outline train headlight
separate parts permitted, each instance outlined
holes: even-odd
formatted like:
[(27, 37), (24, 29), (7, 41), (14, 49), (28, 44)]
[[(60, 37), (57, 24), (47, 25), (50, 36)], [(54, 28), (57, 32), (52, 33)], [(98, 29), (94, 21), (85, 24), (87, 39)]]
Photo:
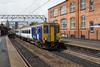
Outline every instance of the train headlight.
[(44, 39), (45, 40), (47, 40), (46, 36)]
[(43, 43), (45, 43), (45, 40), (43, 40)]
[(60, 38), (61, 40), (60, 36), (57, 36), (57, 39), (60, 43)]
[(43, 43), (45, 43), (45, 42), (47, 38), (45, 38), (47, 37), (43, 38)]

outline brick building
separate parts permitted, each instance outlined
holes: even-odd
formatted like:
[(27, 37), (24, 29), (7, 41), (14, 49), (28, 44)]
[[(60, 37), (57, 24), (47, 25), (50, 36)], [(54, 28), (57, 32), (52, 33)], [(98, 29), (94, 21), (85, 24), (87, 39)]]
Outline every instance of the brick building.
[(67, 0), (63, 2), (52, 7), (48, 9), (48, 18), (50, 23), (59, 23), (61, 27), (61, 30), (62, 36), (67, 37), (79, 38), (90, 39), (100, 40), (100, 0)]

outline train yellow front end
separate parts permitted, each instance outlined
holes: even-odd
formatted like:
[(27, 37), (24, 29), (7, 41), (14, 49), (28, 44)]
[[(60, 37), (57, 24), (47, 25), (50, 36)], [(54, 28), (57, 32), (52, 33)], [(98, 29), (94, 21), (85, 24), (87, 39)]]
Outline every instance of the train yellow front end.
[(47, 24), (43, 24), (42, 38), (43, 42), (47, 48), (53, 49), (51, 48), (56, 48), (60, 47), (59, 44), (61, 37), (60, 28), (59, 24), (55, 23), (45, 23)]

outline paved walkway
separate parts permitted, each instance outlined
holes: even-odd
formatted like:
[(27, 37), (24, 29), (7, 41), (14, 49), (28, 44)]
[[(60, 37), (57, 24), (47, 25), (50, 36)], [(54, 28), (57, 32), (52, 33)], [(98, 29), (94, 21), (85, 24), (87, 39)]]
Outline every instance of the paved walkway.
[(9, 37), (6, 37), (6, 41), (7, 45), (9, 58), (11, 66), (12, 67), (27, 67), (25, 64), (25, 63), (17, 51), (13, 46), (9, 39), (7, 38)]
[(9, 60), (7, 48), (5, 38), (4, 37), (0, 37), (0, 67), (10, 67), (10, 63)]
[(17, 51), (13, 46), (11, 42), (10, 41), (7, 36), (2, 36), (4, 37), (0, 37), (0, 67), (27, 67), (27, 66)]
[(63, 38), (60, 40), (67, 44), (78, 46), (90, 48), (100, 50), (100, 41), (87, 40), (77, 39), (64, 38)]

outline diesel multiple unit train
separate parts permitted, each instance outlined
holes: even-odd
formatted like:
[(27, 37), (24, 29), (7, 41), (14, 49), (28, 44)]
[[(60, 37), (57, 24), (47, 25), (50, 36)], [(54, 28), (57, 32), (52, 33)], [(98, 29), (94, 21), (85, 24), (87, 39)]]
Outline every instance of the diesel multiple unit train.
[(60, 41), (61, 37), (60, 28), (59, 24), (55, 23), (44, 23), (46, 24), (42, 24), (31, 26), (18, 29), (17, 28), (15, 32), (17, 36), (23, 39), (30, 40), (28, 41), (32, 41), (36, 44), (35, 45), (41, 48), (48, 48), (46, 49), (59, 48), (60, 46)]

